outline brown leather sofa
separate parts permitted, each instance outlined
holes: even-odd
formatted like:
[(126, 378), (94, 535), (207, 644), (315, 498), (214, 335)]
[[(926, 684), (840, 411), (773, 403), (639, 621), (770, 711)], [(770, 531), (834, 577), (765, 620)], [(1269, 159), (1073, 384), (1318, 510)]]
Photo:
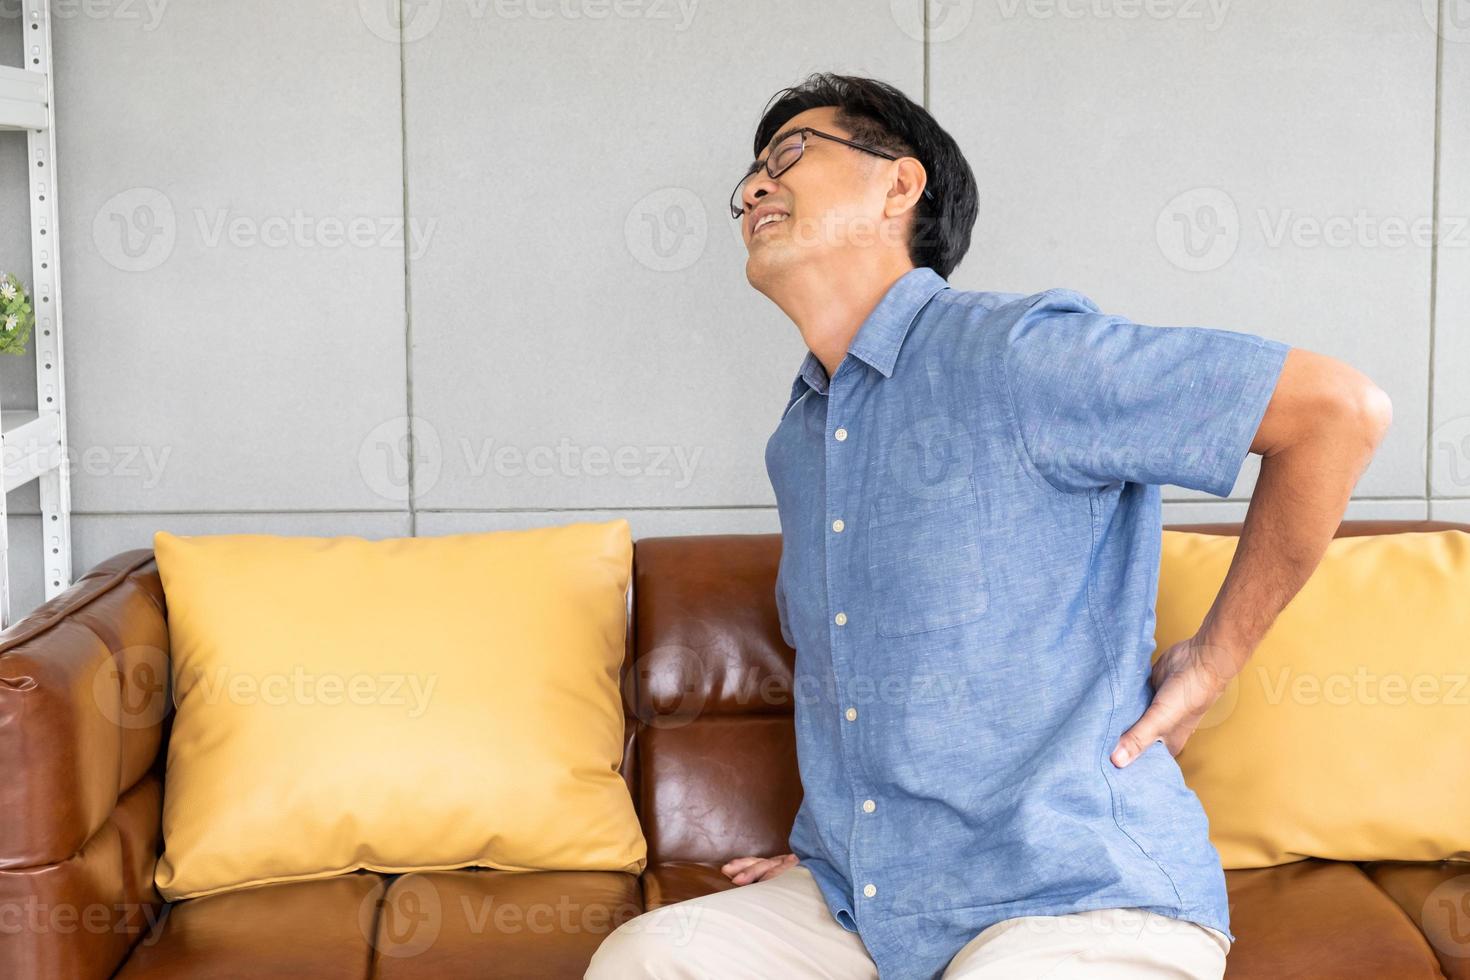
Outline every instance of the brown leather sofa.
[[(645, 873), (455, 871), (401, 876), (359, 872), (325, 880), (271, 885), (165, 905), (152, 887), (170, 718), (163, 676), (168, 640), (165, 601), (150, 550), (124, 552), (95, 567), (65, 593), (0, 635), (0, 978), (284, 977), (578, 978), (600, 940), (620, 923), (644, 910), (732, 886), (717, 868), (734, 855), (782, 853), (800, 798), (790, 695), (793, 652), (782, 642), (772, 593), (781, 540), (774, 534), (649, 538), (637, 540), (625, 691), (629, 715), (624, 770), (646, 832), (650, 859)], [(1470, 870), (1470, 865), (1308, 862), (1228, 873), (1234, 945), (1227, 974), (1233, 978), (1470, 978), (1470, 876), (1429, 895)], [(1470, 527), (1437, 522), (1345, 522), (1341, 535)], [(1211, 533), (1239, 533), (1239, 524), (1188, 525)]]

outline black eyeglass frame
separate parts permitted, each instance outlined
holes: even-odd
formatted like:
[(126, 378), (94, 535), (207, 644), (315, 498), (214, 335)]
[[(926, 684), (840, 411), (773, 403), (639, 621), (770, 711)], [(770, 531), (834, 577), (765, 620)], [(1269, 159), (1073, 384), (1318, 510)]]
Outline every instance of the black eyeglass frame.
[[(807, 134), (818, 136), (885, 159), (898, 160), (901, 156), (810, 127), (803, 127), (793, 132), (784, 135), (782, 143), (773, 148), (765, 161), (756, 163), (741, 179), (732, 193), (729, 205), (733, 220), (740, 220), (746, 213), (742, 198), (744, 183), (763, 168), (772, 179), (776, 179), (797, 163), (804, 156)], [(770, 166), (772, 160), (785, 141), (795, 135), (800, 135), (799, 151), (793, 161), (773, 172)], [(926, 186), (922, 195), (933, 201), (934, 195)]]

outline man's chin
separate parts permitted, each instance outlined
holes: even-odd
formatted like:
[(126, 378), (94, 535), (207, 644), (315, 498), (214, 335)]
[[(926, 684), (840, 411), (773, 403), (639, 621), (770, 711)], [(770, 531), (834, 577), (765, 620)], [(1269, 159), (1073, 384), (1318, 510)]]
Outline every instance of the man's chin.
[(791, 269), (794, 257), (789, 250), (773, 247), (768, 243), (763, 243), (750, 251), (747, 258), (746, 269), (747, 278), (751, 285), (759, 289), (764, 285), (777, 281)]

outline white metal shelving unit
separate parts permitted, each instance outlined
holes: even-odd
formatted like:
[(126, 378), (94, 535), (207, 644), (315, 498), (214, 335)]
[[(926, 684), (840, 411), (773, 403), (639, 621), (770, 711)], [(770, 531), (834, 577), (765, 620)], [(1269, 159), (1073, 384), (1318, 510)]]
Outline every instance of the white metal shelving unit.
[[(33, 411), (0, 412), (0, 466), (5, 494), (34, 480), (39, 486), (45, 597), (50, 599), (71, 585), (70, 495), (62, 359), (62, 322), (57, 233), (59, 228), (55, 170), (56, 151), (49, 0), (24, 0), (23, 32), (24, 67), (0, 67), (0, 131), (24, 131), (27, 135), (32, 273), (29, 289), (36, 320), (29, 346), (36, 357), (37, 408)], [(8, 512), (4, 495), (0, 493), (0, 627), (11, 623)]]

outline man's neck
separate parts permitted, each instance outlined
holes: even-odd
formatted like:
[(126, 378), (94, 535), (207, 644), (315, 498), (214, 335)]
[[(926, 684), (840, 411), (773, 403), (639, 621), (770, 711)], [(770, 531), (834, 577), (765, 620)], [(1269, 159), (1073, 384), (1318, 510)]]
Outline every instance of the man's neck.
[(796, 279), (782, 284), (779, 294), (771, 297), (796, 325), (805, 343), (825, 367), (829, 379), (834, 375), (862, 324), (894, 284), (915, 267), (906, 260), (902, 263), (889, 263), (879, 266), (854, 265), (842, 270), (813, 269), (804, 271)]

